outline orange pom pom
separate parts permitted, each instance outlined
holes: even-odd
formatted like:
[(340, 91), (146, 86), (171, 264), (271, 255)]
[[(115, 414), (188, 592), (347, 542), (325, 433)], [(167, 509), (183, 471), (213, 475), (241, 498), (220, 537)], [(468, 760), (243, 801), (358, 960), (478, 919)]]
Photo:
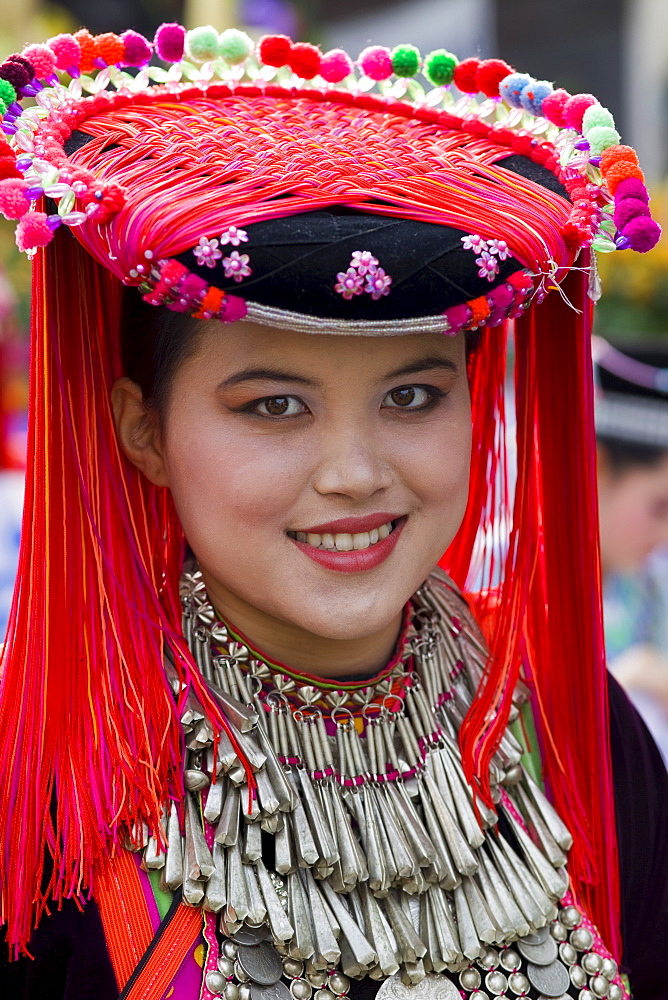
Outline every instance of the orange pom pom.
[(639, 162), (637, 154), (632, 147), (624, 145), (614, 145), (604, 150), (601, 156), (600, 168), (603, 174), (606, 175), (611, 166), (616, 163), (624, 161), (633, 163), (637, 165)]
[(605, 175), (606, 185), (613, 196), (618, 185), (624, 180), (631, 178), (635, 178), (644, 183), (644, 174), (638, 165), (628, 160), (624, 160), (616, 162), (608, 169)]
[(472, 314), (472, 325), (475, 327), (482, 325), (489, 315), (491, 310), (486, 296), (481, 296), (473, 300), (468, 301), (467, 304), (471, 310)]
[(81, 48), (81, 59), (79, 66), (82, 73), (90, 73), (95, 67), (95, 60), (99, 54), (96, 41), (90, 32), (87, 29), (83, 28), (76, 32), (74, 36)]
[(117, 34), (109, 32), (95, 36), (95, 40), (97, 47), (97, 54), (109, 65), (115, 65), (123, 60), (125, 52), (125, 47), (123, 42)]
[(221, 309), (223, 301), (226, 297), (226, 293), (217, 287), (210, 286), (205, 295), (201, 303), (199, 311), (193, 314), (194, 318), (207, 319), (217, 316)]

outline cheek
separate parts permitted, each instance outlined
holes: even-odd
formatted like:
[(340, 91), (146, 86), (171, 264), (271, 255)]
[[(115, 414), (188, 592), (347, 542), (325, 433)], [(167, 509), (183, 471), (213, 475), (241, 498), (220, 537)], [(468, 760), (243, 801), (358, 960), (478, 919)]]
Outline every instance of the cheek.
[(198, 421), (196, 426), (186, 419), (169, 437), (166, 452), (170, 488), (186, 536), (194, 548), (233, 541), (249, 544), (248, 530), (271, 529), (284, 520), (302, 486), (307, 458), (303, 449), (271, 436), (261, 437), (240, 432), (234, 420)]

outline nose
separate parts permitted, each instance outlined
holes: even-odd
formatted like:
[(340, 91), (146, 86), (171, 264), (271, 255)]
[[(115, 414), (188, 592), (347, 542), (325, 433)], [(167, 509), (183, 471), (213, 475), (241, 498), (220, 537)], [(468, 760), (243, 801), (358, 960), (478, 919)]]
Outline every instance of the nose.
[(352, 420), (343, 426), (338, 422), (331, 422), (321, 437), (318, 464), (312, 483), (316, 491), (323, 496), (336, 494), (356, 500), (364, 500), (389, 487), (393, 481), (392, 469), (381, 443), (370, 428)]

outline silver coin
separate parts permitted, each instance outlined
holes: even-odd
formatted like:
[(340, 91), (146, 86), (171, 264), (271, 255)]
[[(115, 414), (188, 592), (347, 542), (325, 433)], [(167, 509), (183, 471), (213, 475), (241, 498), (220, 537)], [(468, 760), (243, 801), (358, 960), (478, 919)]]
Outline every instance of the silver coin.
[(265, 940), (267, 936), (267, 928), (265, 924), (258, 927), (243, 925), (240, 929), (230, 936), (232, 941), (237, 944), (249, 946), (257, 944)]
[(283, 966), (281, 957), (270, 942), (262, 942), (251, 946), (239, 945), (238, 952), (238, 962), (244, 971), (253, 982), (262, 986), (268, 986), (277, 982), (282, 976)]
[(290, 991), (283, 982), (279, 981), (269, 985), (263, 986), (253, 983), (251, 986), (251, 1000), (294, 1000)]
[(381, 986), (376, 996), (376, 1000), (461, 1000), (460, 991), (450, 979), (443, 975), (432, 974), (428, 975), (418, 984), (411, 986), (404, 985), (398, 974), (385, 980)]
[(558, 953), (558, 946), (556, 940), (548, 935), (543, 942), (539, 944), (533, 945), (526, 943), (526, 939), (522, 939), (516, 942), (518, 950), (527, 961), (540, 966), (548, 966), (557, 959)]
[(527, 963), (526, 973), (533, 987), (548, 998), (557, 998), (565, 994), (570, 985), (570, 976), (565, 966), (558, 960), (547, 966), (537, 965), (531, 962)]
[[(521, 940), (527, 944), (533, 946), (541, 944), (548, 938), (550, 932), (547, 924), (545, 926), (537, 930), (533, 933), (524, 936)], [(520, 942), (516, 942), (517, 945)]]

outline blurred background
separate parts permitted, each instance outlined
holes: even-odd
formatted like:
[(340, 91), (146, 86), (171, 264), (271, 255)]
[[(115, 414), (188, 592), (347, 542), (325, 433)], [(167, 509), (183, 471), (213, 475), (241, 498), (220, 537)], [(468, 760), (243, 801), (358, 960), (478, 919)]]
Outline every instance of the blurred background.
[[(664, 0), (565, 0), (553, 5), (529, 0), (95, 0), (63, 0), (59, 2), (0, 0), (0, 50), (4, 56), (23, 46), (84, 25), (93, 33), (134, 28), (150, 38), (163, 21), (178, 21), (190, 27), (212, 23), (216, 28), (241, 27), (254, 37), (276, 32), (319, 43), (325, 49), (342, 46), (354, 58), (367, 45), (412, 42), (424, 53), (442, 46), (459, 56), (501, 57), (520, 71), (555, 82), (573, 93), (592, 92), (612, 111), (623, 140), (637, 149), (653, 198), (653, 214), (668, 233), (668, 3)], [(652, 428), (649, 442), (617, 425), (599, 433), (599, 453), (602, 543), (606, 609), (606, 638), (610, 664), (642, 710), (668, 760), (668, 238), (646, 256), (628, 251), (599, 256), (604, 293), (596, 314), (598, 415), (625, 394), (629, 426)], [(4, 633), (13, 584), (19, 541), (25, 444), (30, 264), (14, 245), (13, 226), (0, 218), (0, 637)], [(621, 551), (607, 543), (620, 535), (629, 543)], [(607, 365), (613, 368), (612, 389)]]

